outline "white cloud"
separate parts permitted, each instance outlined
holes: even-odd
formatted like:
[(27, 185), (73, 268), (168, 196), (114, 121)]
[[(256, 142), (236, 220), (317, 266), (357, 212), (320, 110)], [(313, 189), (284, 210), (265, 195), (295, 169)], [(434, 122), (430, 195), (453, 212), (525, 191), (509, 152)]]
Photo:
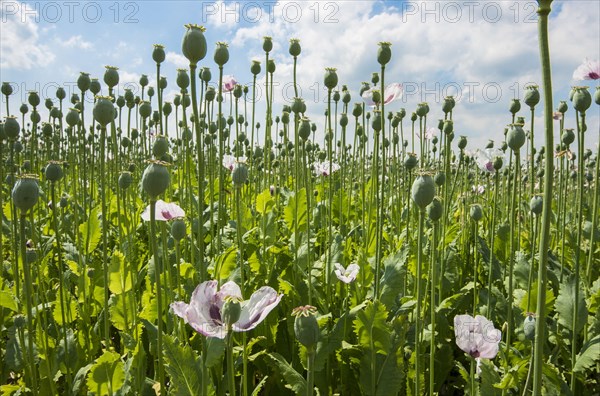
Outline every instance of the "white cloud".
[(189, 61), (182, 54), (176, 53), (172, 51), (168, 51), (166, 54), (166, 59), (165, 57), (166, 62), (173, 64), (176, 68), (186, 68), (186, 70), (189, 66)]
[(1, 55), (0, 67), (8, 69), (30, 69), (37, 66), (47, 65), (55, 59), (55, 55), (48, 46), (44, 45), (40, 40), (39, 27), (36, 23), (37, 11), (25, 3), (15, 3), (17, 10), (14, 14), (8, 13), (2, 14), (2, 33), (0, 36), (0, 51)]
[(88, 41), (85, 41), (81, 35), (74, 35), (76, 36), (72, 36), (66, 40), (60, 40), (58, 43), (64, 47), (71, 48), (88, 49), (92, 47), (92, 43)]

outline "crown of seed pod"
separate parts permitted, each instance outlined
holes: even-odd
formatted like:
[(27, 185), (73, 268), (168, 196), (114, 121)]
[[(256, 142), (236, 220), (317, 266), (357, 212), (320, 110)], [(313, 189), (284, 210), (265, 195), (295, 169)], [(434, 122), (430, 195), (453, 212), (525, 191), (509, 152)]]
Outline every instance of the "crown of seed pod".
[(521, 124), (511, 124), (507, 133), (507, 143), (511, 150), (515, 151), (519, 151), (524, 144), (526, 140), (526, 135), (523, 129)]
[(151, 161), (145, 169), (142, 176), (142, 186), (145, 192), (149, 195), (151, 199), (155, 199), (166, 190), (170, 183), (170, 175), (165, 162), (157, 161)]
[(520, 100), (515, 98), (516, 99), (512, 99), (510, 104), (509, 107), (509, 111), (514, 115), (520, 111), (521, 107)]
[(206, 56), (207, 48), (207, 43), (204, 34), (205, 28), (194, 24), (185, 24), (186, 31), (182, 40), (182, 53), (189, 61), (191, 65), (195, 65)]
[(37, 178), (35, 175), (23, 175), (18, 179), (13, 188), (11, 194), (15, 207), (24, 213), (28, 211), (35, 206), (39, 197), (39, 188)]
[(417, 177), (413, 183), (411, 193), (412, 198), (415, 204), (422, 210), (423, 210), (432, 202), (435, 195), (435, 184), (431, 176), (424, 174)]

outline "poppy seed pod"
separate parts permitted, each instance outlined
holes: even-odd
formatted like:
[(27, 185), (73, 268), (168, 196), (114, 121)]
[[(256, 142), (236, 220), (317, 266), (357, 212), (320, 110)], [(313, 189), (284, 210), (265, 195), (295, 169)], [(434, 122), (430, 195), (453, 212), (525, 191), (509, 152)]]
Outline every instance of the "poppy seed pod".
[(186, 69), (177, 69), (177, 73), (176, 82), (177, 86), (181, 89), (187, 89), (190, 83), (190, 78)]
[(381, 131), (382, 126), (381, 113), (381, 112), (376, 110), (374, 111), (374, 115), (372, 118), (372, 124), (371, 124), (374, 131), (378, 132)]
[(109, 88), (113, 88), (115, 86), (119, 83), (119, 79), (118, 68), (116, 67), (110, 66), (106, 66), (105, 69), (106, 69), (104, 75), (103, 79), (105, 83)]
[(348, 118), (345, 112), (340, 115), (340, 120), (339, 122), (341, 127), (345, 128), (348, 124)]
[(168, 83), (166, 78), (167, 77), (161, 76), (158, 84), (158, 88), (162, 90), (166, 89), (168, 85)]
[(441, 186), (445, 184), (446, 178), (445, 173), (441, 172), (440, 172), (436, 174), (434, 178), (434, 181), (437, 186)]
[(597, 105), (600, 105), (600, 86), (598, 87), (596, 87), (595, 95), (594, 96), (594, 100)]
[(411, 195), (414, 202), (422, 211), (432, 202), (435, 195), (435, 184), (431, 176), (427, 175), (419, 175), (415, 180), (412, 186)]
[(4, 133), (6, 137), (10, 140), (16, 140), (19, 136), (20, 130), (20, 126), (15, 116), (10, 116), (5, 118), (4, 127)]
[(164, 46), (160, 44), (154, 44), (154, 47), (152, 55), (153, 60), (158, 64), (162, 63), (165, 59), (165, 55)]
[(44, 170), (45, 176), (48, 181), (53, 182), (59, 181), (64, 176), (63, 171), (61, 166), (60, 163), (54, 161), (47, 164)]
[(10, 96), (13, 92), (13, 89), (10, 83), (6, 82), (3, 82), (0, 90), (2, 94), (6, 96)]
[(378, 51), (377, 56), (377, 60), (380, 65), (384, 66), (390, 61), (391, 57), (391, 43), (387, 42), (380, 42)]
[(49, 110), (54, 106), (52, 100), (53, 99), (47, 98), (46, 97), (45, 103), (45, 107)]
[(294, 324), (294, 332), (298, 342), (308, 348), (314, 348), (319, 340), (320, 332), (317, 320), (313, 313), (316, 313), (316, 308), (309, 306), (295, 308), (292, 314), (296, 316)]
[(169, 102), (165, 102), (163, 105), (163, 113), (165, 116), (169, 116), (172, 112), (172, 104)]
[(524, 130), (520, 124), (511, 124), (509, 129), (507, 133), (507, 142), (508, 146), (514, 151), (519, 151), (524, 144), (526, 140), (526, 136)]
[(139, 107), (139, 113), (143, 118), (147, 118), (151, 116), (152, 112), (152, 107), (149, 101), (142, 101)]
[(153, 199), (154, 199), (164, 192), (170, 184), (170, 174), (165, 164), (159, 161), (153, 161), (145, 169), (142, 176), (142, 185), (145, 192)]
[(268, 36), (264, 36), (263, 39), (263, 50), (267, 53), (269, 53), (271, 51), (273, 47), (272, 38)]
[(446, 114), (452, 111), (455, 106), (455, 101), (453, 96), (448, 96), (444, 98), (444, 99), (442, 107), (443, 112)]
[(476, 222), (480, 221), (482, 219), (483, 215), (482, 209), (480, 205), (479, 204), (475, 204), (471, 206), (470, 211), (470, 217)]
[(274, 60), (273, 59), (269, 59), (267, 65), (267, 69), (268, 73), (273, 74), (276, 70), (276, 65)]
[(444, 123), (442, 131), (447, 135), (453, 132), (453, 121), (451, 120), (446, 120)]
[(90, 91), (94, 96), (98, 94), (100, 92), (101, 88), (101, 86), (98, 80), (99, 79), (94, 78), (92, 79), (91, 80), (90, 87)]
[(371, 80), (372, 84), (377, 85), (377, 84), (379, 81), (380, 80), (378, 72), (373, 72), (372, 75)]
[(520, 111), (521, 107), (521, 105), (519, 99), (512, 99), (510, 104), (509, 107), (509, 111), (514, 115)]
[(241, 85), (240, 84), (236, 84), (234, 87), (233, 92), (233, 96), (238, 99), (241, 98), (241, 97), (243, 93), (243, 89)]
[(241, 307), (240, 302), (235, 298), (231, 297), (226, 299), (225, 303), (223, 305), (221, 312), (221, 317), (223, 322), (226, 326), (230, 326), (236, 323), (240, 319), (241, 311)]
[(348, 104), (351, 100), (351, 96), (349, 92), (347, 90), (343, 90), (342, 101), (344, 104)]
[(576, 87), (575, 92), (573, 96), (573, 105), (576, 110), (582, 113), (585, 113), (587, 109), (591, 106), (592, 100), (591, 95), (588, 90), (588, 87)]
[(153, 154), (155, 158), (159, 158), (166, 154), (167, 153), (169, 148), (169, 144), (167, 138), (164, 136), (160, 135), (158, 136), (157, 136), (153, 144), (152, 149)]
[(415, 168), (418, 162), (416, 155), (417, 154), (412, 153), (408, 153), (408, 154), (404, 161), (404, 165), (406, 168), (406, 169), (410, 171)]
[(523, 329), (524, 333), (526, 339), (531, 341), (535, 340), (535, 334), (536, 320), (533, 316), (529, 315), (525, 318), (523, 325)]
[(303, 118), (301, 122), (301, 124), (298, 131), (299, 137), (305, 141), (309, 138), (311, 131), (310, 124), (310, 120), (307, 118)]
[(93, 114), (94, 118), (102, 127), (106, 127), (110, 122), (114, 120), (115, 110), (110, 97), (98, 97), (93, 109)]
[(467, 144), (467, 138), (464, 136), (460, 136), (458, 142), (458, 147), (460, 150), (464, 150), (466, 148)]
[(567, 101), (560, 101), (560, 102), (557, 108), (557, 111), (563, 114), (568, 110), (568, 106), (566, 102)]
[(15, 207), (21, 211), (26, 212), (35, 206), (39, 197), (39, 188), (36, 176), (25, 175), (17, 180), (12, 190), (11, 194)]
[(116, 100), (116, 104), (119, 108), (123, 108), (125, 106), (126, 102), (123, 96), (120, 95)]
[(206, 56), (207, 48), (207, 43), (204, 34), (205, 28), (194, 24), (185, 24), (186, 31), (182, 40), (182, 52), (189, 61), (191, 65), (195, 65)]
[(436, 222), (442, 217), (443, 213), (443, 207), (439, 199), (434, 197), (433, 201), (427, 206), (427, 212), (428, 216), (432, 221)]
[(573, 143), (575, 139), (575, 135), (573, 129), (565, 129), (562, 134), (561, 137), (561, 142), (567, 146)]
[(235, 165), (232, 172), (232, 180), (234, 184), (238, 187), (242, 186), (248, 179), (248, 169), (246, 165), (246, 164), (239, 162), (235, 164)]
[(63, 87), (58, 87), (55, 94), (58, 100), (59, 99), (61, 101), (65, 99), (66, 97), (66, 93)]
[(131, 185), (133, 181), (131, 173), (127, 171), (123, 171), (119, 176), (118, 180), (118, 184), (120, 189), (125, 190)]
[(535, 196), (531, 198), (530, 203), (530, 210), (533, 214), (537, 215), (541, 214), (543, 207), (543, 200), (541, 196)]
[(354, 104), (353, 113), (352, 111), (353, 116), (357, 118), (361, 116), (363, 111), (362, 105), (360, 103), (356, 103)]
[(422, 102), (417, 105), (416, 113), (418, 117), (423, 117), (427, 115), (429, 111), (429, 107), (427, 103), (426, 102)]
[(148, 90), (147, 92), (149, 97), (152, 98), (154, 96), (155, 92), (154, 87), (150, 86), (149, 88), (148, 86)]
[(540, 99), (540, 94), (538, 90), (538, 86), (536, 85), (529, 85), (525, 87), (524, 102), (532, 109), (539, 103)]
[(77, 80), (77, 85), (79, 90), (83, 92), (87, 91), (90, 87), (91, 81), (88, 73), (82, 72), (80, 72), (80, 74)]
[(254, 60), (253, 60), (251, 64), (250, 70), (253, 75), (255, 76), (261, 73), (261, 65), (260, 61)]
[(331, 90), (337, 86), (338, 82), (338, 77), (335, 68), (327, 68), (325, 69), (326, 71), (324, 77), (324, 85), (328, 88), (326, 89)]
[(294, 58), (295, 57), (299, 56), (301, 52), (301, 48), (299, 39), (296, 39), (294, 38), (290, 40), (289, 50), (290, 56), (291, 54)]
[(227, 43), (223, 42), (217, 42), (214, 54), (214, 60), (216, 64), (222, 67), (224, 65), (228, 62), (229, 58), (229, 54), (228, 47)]

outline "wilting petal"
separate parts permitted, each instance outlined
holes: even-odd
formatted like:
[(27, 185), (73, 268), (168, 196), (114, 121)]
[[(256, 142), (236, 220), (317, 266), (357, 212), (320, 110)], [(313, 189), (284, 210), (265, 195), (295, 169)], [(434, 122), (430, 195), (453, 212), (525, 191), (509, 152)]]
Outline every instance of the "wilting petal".
[(595, 80), (600, 79), (600, 61), (596, 60), (597, 61), (591, 61), (586, 58), (580, 66), (574, 71), (573, 76), (573, 80)]
[(254, 293), (249, 300), (243, 305), (240, 318), (233, 326), (233, 330), (238, 331), (247, 331), (255, 328), (258, 324), (264, 320), (270, 311), (276, 307), (284, 294), (278, 295), (274, 289), (268, 286), (263, 286)]
[(334, 265), (336, 269), (334, 271), (337, 278), (341, 281), (347, 284), (353, 282), (356, 278), (359, 272), (360, 268), (357, 264), (353, 263), (349, 265), (345, 269), (340, 263), (335, 263)]
[[(185, 217), (185, 211), (175, 203), (167, 203), (161, 200), (157, 200), (155, 204), (155, 220), (160, 221), (166, 221), (170, 220), (174, 218)], [(145, 209), (141, 216), (144, 221), (150, 221), (150, 204)]]

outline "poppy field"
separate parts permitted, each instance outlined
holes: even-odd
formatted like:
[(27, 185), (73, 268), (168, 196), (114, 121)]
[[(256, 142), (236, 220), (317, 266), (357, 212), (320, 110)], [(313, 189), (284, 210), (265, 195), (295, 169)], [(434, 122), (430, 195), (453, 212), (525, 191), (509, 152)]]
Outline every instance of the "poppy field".
[[(297, 95), (296, 62), (302, 55), (302, 42), (291, 38), (287, 55), (294, 60), (294, 99), (281, 108), (274, 105), (273, 83), (278, 80), (272, 38), (263, 38), (261, 60), (247, 65), (254, 84), (242, 85), (226, 70), (231, 54), (226, 43), (207, 44), (204, 27), (190, 24), (182, 31), (181, 53), (190, 64), (175, 75), (161, 75), (166, 49), (158, 44), (147, 50), (156, 67), (153, 87), (145, 74), (139, 81), (139, 95), (120, 87), (119, 68), (109, 65), (100, 79), (81, 72), (71, 98), (61, 86), (52, 98), (29, 92), (26, 103), (16, 102), (10, 82), (1, 83), (6, 106), (0, 129), (1, 286), (0, 291), (0, 395), (486, 395), (600, 395), (600, 166), (598, 146), (590, 150), (585, 139), (600, 139), (598, 126), (587, 128), (586, 115), (600, 113), (600, 87), (575, 86), (567, 98), (552, 98), (547, 31), (551, 1), (539, 1), (540, 86), (526, 85), (519, 98), (506, 103), (505, 123), (489, 134), (488, 146), (476, 147), (461, 134), (461, 107), (451, 96), (407, 110), (398, 104), (404, 89), (385, 69), (394, 59), (394, 45), (383, 41), (372, 52), (374, 73), (352, 94), (332, 66), (322, 70), (327, 102), (312, 104)], [(584, 61), (572, 78), (597, 84), (600, 80), (600, 61)], [(259, 108), (255, 99), (258, 80), (264, 78), (267, 90)], [(176, 86), (180, 92), (171, 103), (163, 99), (166, 88)], [(324, 116), (309, 120), (309, 109)]]

